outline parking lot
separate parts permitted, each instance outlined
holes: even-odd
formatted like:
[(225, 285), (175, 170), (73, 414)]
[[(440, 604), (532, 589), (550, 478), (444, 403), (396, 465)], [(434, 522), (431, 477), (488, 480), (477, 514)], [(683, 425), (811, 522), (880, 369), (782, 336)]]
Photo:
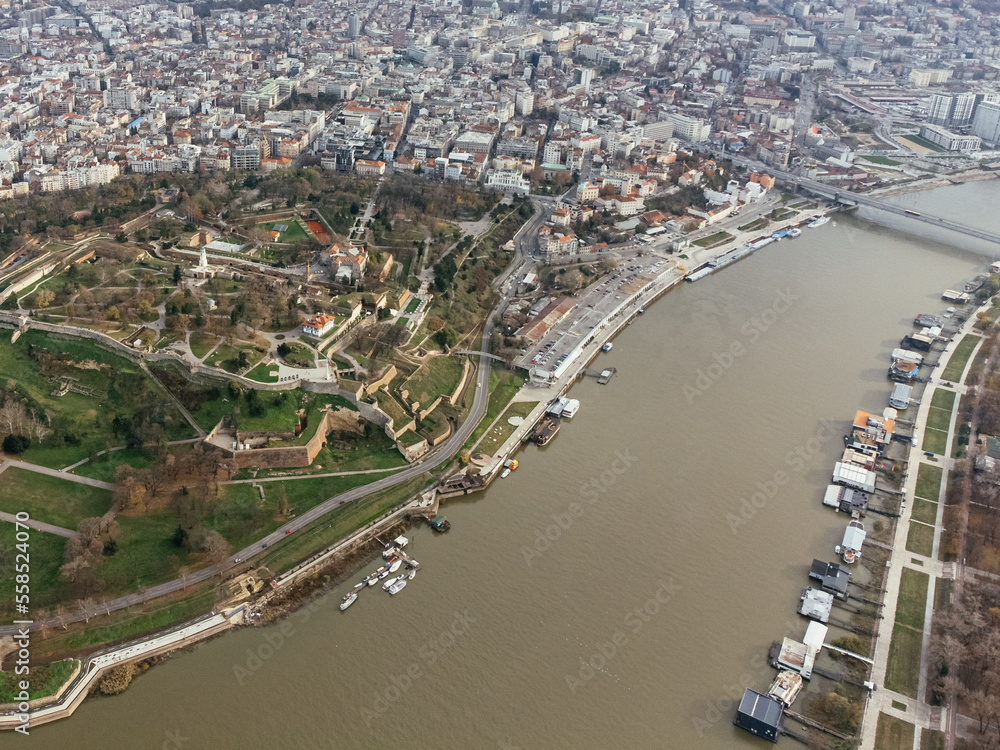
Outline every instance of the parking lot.
[(577, 346), (586, 340), (593, 331), (623, 300), (641, 289), (656, 276), (670, 266), (670, 262), (659, 256), (644, 256), (623, 261), (617, 270), (595, 282), (579, 292), (573, 308), (567, 316), (550, 330), (517, 361), (517, 365), (526, 368), (554, 372), (570, 355)]

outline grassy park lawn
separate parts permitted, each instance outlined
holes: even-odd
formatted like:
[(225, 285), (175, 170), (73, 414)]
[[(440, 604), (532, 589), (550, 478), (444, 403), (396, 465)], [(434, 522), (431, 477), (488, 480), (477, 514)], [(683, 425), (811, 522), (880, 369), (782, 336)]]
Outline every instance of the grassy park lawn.
[(248, 379), (263, 383), (274, 383), (278, 382), (278, 375), (271, 375), (272, 371), (277, 372), (277, 365), (272, 362), (262, 362), (247, 372), (245, 375)]
[(957, 393), (953, 391), (939, 388), (934, 391), (931, 403), (931, 407), (952, 411)]
[(923, 450), (942, 455), (946, 452), (947, 442), (947, 432), (942, 430), (927, 428), (924, 433)]
[[(376, 473), (333, 477), (320, 477), (269, 482), (261, 482), (265, 495), (262, 502), (258, 490), (249, 483), (225, 485), (222, 496), (213, 509), (213, 513), (205, 519), (205, 527), (217, 530), (231, 545), (234, 550), (240, 549), (276, 529), (289, 520), (301, 514), (330, 498), (346, 491), (381, 479), (385, 475)], [(282, 519), (277, 512), (279, 498), (283, 492), (287, 502), (289, 515)], [(169, 531), (176, 529), (176, 519)], [(353, 502), (344, 507), (355, 506)]]
[(902, 163), (884, 156), (876, 155), (862, 155), (861, 158), (871, 163), (889, 166), (898, 166)]
[(894, 136), (897, 140), (911, 143), (921, 148), (934, 152), (944, 153), (944, 149), (930, 141), (916, 134)]
[(931, 556), (933, 547), (933, 539), (934, 531), (933, 527), (917, 522), (911, 521), (906, 543), (906, 549), (917, 554), (927, 556)]
[(231, 373), (236, 373), (239, 369), (239, 357), (241, 352), (246, 352), (248, 364), (252, 366), (263, 358), (264, 353), (259, 351), (253, 346), (249, 344), (232, 346), (227, 344), (221, 344), (204, 363), (210, 366), (221, 368)]
[[(31, 700), (54, 695), (73, 673), (79, 663), (76, 659), (68, 659), (45, 665), (33, 665), (27, 677), (30, 685), (29, 692)], [(18, 685), (22, 678), (11, 669), (0, 673), (0, 703), (14, 702), (18, 693)]]
[(219, 337), (199, 331), (194, 331), (190, 337), (190, 348), (195, 357), (199, 359), (203, 359), (219, 341)]
[(766, 217), (761, 217), (744, 225), (738, 227), (739, 231), (752, 231), (763, 228), (769, 225), (770, 221)]
[(115, 538), (118, 544), (118, 551), (113, 556), (105, 557), (96, 574), (106, 595), (119, 595), (135, 590), (137, 585), (150, 586), (175, 579), (178, 575), (181, 567), (192, 560), (183, 547), (175, 547), (170, 539), (178, 526), (178, 519), (174, 512), (166, 510), (136, 516), (120, 514), (116, 517), (119, 530)]
[(939, 504), (918, 498), (915, 498), (912, 510), (912, 518), (919, 521), (930, 524), (935, 524)]
[(490, 369), (489, 384), (489, 400), (487, 410), (481, 422), (475, 429), (464, 447), (468, 449), (478, 440), (493, 422), (506, 408), (514, 396), (526, 381), (513, 370), (500, 370), (494, 367)]
[(308, 235), (297, 219), (293, 218), (283, 219), (263, 224), (263, 228), (268, 232), (275, 231), (275, 225), (288, 227), (283, 231), (277, 229), (280, 233), (277, 239), (278, 242), (292, 242), (299, 239), (305, 239)]
[[(0, 337), (0, 383), (15, 381), (18, 395), (26, 404), (26, 408), (51, 419), (47, 424), (51, 431), (40, 442), (33, 439), (31, 446), (21, 459), (53, 468), (61, 468), (105, 448), (123, 442), (111, 431), (114, 418), (129, 419), (136, 413), (147, 414), (162, 425), (164, 437), (169, 440), (192, 438), (190, 426), (142, 371), (130, 361), (111, 353), (88, 340), (53, 338), (40, 331), (27, 331), (12, 345), (7, 337)], [(68, 392), (61, 396), (55, 395), (60, 377), (70, 378), (89, 394)]]
[(906, 568), (902, 571), (896, 613), (896, 622), (919, 630), (923, 628), (929, 580), (928, 574), (910, 569)]
[(112, 505), (112, 495), (110, 491), (76, 483), (71, 481), (16, 468), (9, 468), (0, 475), (0, 510), (10, 513), (27, 512), (32, 519), (69, 529), (76, 529), (79, 521), (84, 518), (102, 516)]
[(919, 665), (922, 642), (922, 632), (897, 623), (893, 628), (885, 682), (887, 688), (913, 698), (917, 698), (917, 692), (919, 673)]
[(952, 412), (948, 410), (931, 407), (928, 412), (927, 427), (937, 430), (947, 431), (950, 426)]
[(426, 474), (408, 481), (337, 508), (312, 524), (275, 544), (259, 562), (276, 574), (289, 569), (304, 558), (317, 550), (334, 543), (347, 536), (405, 500), (426, 486), (428, 479)]
[(723, 243), (732, 239), (732, 235), (724, 231), (721, 231), (695, 241), (692, 244), (702, 247), (708, 247)]
[(490, 453), (501, 446), (518, 427), (507, 422), (511, 417), (527, 417), (539, 402), (518, 402), (511, 405), (496, 424), (483, 438), (479, 444), (478, 449), (485, 453)]
[(880, 712), (878, 719), (875, 742), (875, 750), (912, 750), (915, 736), (915, 726), (916, 725)]
[(406, 466), (407, 462), (397, 450), (394, 442), (382, 430), (374, 429), (367, 436), (342, 433), (331, 433), (326, 445), (322, 448), (310, 468), (327, 472), (363, 471), (377, 469), (389, 469)]
[(943, 468), (924, 463), (919, 464), (915, 494), (918, 497), (934, 501), (938, 501), (943, 473)]
[(408, 303), (404, 311), (406, 314), (412, 313), (416, 310), (419, 305), (421, 300), (419, 298), (413, 297)]
[[(33, 609), (50, 606), (65, 599), (65, 585), (59, 575), (59, 571), (64, 562), (66, 538), (52, 534), (35, 531), (30, 531), (31, 605)], [(14, 613), (15, 575), (15, 556), (11, 554), (0, 561), (0, 617), (9, 622)], [(13, 550), (15, 528), (13, 524), (4, 523), (0, 530), (0, 548), (7, 548)]]
[(952, 354), (942, 375), (942, 380), (953, 382), (958, 381), (961, 377), (964, 371), (966, 365), (974, 349), (982, 338), (973, 334), (966, 334), (956, 347)]
[(297, 342), (291, 342), (287, 344), (291, 350), (288, 354), (282, 357), (286, 364), (295, 367), (313, 367), (315, 363), (315, 352), (307, 346)]
[(411, 402), (416, 401), (422, 406), (429, 406), (437, 397), (450, 395), (456, 388), (461, 378), (463, 367), (463, 361), (461, 357), (441, 356), (436, 356), (428, 359), (403, 385), (409, 392), (409, 398)]
[(409, 319), (405, 317), (400, 317), (396, 319), (395, 324), (396, 326), (401, 327), (405, 326), (408, 323)]

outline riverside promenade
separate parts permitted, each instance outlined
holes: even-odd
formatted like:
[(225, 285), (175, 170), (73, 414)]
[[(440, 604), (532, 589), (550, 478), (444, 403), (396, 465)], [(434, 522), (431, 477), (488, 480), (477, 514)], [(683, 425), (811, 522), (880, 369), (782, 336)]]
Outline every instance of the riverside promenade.
[[(956, 578), (956, 563), (941, 563), (939, 554), (948, 475), (955, 463), (951, 456), (961, 396), (968, 390), (964, 382), (984, 340), (980, 338), (970, 355), (957, 385), (942, 380), (941, 376), (965, 335), (978, 335), (974, 328), (976, 313), (988, 309), (991, 303), (987, 302), (973, 313), (947, 345), (929, 379), (915, 419), (913, 435), (918, 446), (922, 446), (933, 395), (941, 390), (956, 393), (952, 407), (945, 452), (932, 459), (923, 456), (921, 447), (911, 447), (911, 455), (919, 456), (919, 460), (911, 461), (902, 490), (904, 502), (894, 535), (881, 620), (877, 624), (877, 631), (871, 680), (877, 685), (877, 691), (869, 695), (863, 716), (860, 750), (874, 750), (879, 716), (884, 714), (915, 725), (913, 750), (919, 750), (922, 729), (947, 732), (950, 726), (944, 708), (927, 704), (924, 699), (927, 693), (930, 639), (936, 588), (939, 579), (947, 580)], [(915, 698), (885, 688), (903, 570), (912, 570), (929, 576), (922, 630), (918, 685)], [(923, 464), (943, 469), (939, 490), (931, 556), (919, 554), (905, 548), (912, 524), (923, 523), (912, 518), (919, 469)], [(960, 729), (961, 721), (951, 724)]]

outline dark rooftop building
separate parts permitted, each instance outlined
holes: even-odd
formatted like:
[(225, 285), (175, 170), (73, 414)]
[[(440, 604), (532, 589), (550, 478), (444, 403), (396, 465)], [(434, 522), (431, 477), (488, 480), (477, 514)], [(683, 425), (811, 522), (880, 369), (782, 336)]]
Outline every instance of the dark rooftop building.
[(781, 719), (784, 707), (780, 701), (746, 687), (734, 720), (735, 725), (757, 736), (777, 743)]
[(836, 563), (829, 563), (814, 559), (809, 573), (809, 577), (820, 582), (821, 588), (831, 593), (838, 599), (848, 599), (848, 585), (850, 573), (846, 567)]

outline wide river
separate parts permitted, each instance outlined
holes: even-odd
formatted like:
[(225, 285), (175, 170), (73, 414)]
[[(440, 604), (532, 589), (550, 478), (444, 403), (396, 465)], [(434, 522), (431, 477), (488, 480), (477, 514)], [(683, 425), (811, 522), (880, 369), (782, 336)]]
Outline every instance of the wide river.
[[(547, 448), (522, 450), (520, 469), (479, 496), (445, 505), (452, 531), (439, 537), (424, 526), (413, 530), (410, 553), (423, 564), (415, 580), (397, 597), (369, 589), (345, 614), (337, 610), (345, 585), (275, 628), (241, 630), (194, 648), (141, 677), (120, 697), (87, 701), (71, 719), (33, 730), (25, 747), (114, 749), (289, 748), (720, 748), (764, 745), (732, 726), (734, 698), (748, 685), (765, 690), (774, 674), (762, 661), (772, 640), (804, 634), (805, 621), (794, 612), (813, 557), (831, 558), (846, 522), (821, 504), (822, 494), (856, 408), (880, 412), (887, 404), (889, 354), (919, 312), (942, 312), (941, 292), (986, 268), (986, 257), (841, 215), (823, 227), (773, 245), (716, 274), (668, 293), (616, 339), (614, 350), (597, 361), (619, 370), (607, 387), (585, 379), (571, 390), (583, 407)], [(903, 203), (1000, 228), (991, 208), (1000, 202), (1000, 183), (988, 181), (896, 199)]]

